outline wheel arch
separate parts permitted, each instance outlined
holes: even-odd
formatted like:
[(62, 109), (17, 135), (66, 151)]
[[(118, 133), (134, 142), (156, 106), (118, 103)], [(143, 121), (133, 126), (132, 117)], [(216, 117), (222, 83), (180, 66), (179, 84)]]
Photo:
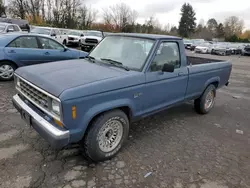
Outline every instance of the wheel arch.
[(133, 119), (134, 115), (134, 106), (128, 103), (124, 103), (126, 102), (124, 100), (123, 103), (116, 103), (116, 105), (113, 105), (112, 102), (108, 102), (104, 104), (102, 104), (95, 106), (89, 110), (83, 118), (81, 122), (83, 122), (80, 124), (84, 127), (81, 127), (82, 131), (81, 138), (85, 138), (83, 137), (87, 134), (86, 133), (90, 127), (92, 122), (98, 117), (104, 113), (107, 112), (114, 110), (120, 110), (126, 114), (128, 118), (129, 122), (130, 121)]

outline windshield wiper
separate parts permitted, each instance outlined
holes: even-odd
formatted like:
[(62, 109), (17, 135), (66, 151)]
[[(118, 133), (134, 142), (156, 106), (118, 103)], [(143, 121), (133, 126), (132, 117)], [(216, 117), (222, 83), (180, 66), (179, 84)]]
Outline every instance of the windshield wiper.
[(95, 63), (95, 58), (91, 56), (87, 56), (84, 58), (88, 58), (91, 62)]
[(118, 67), (125, 69), (127, 71), (131, 70), (127, 67), (122, 65), (124, 64), (121, 63), (121, 62), (107, 58), (101, 58), (102, 61), (106, 61), (110, 64), (115, 66)]

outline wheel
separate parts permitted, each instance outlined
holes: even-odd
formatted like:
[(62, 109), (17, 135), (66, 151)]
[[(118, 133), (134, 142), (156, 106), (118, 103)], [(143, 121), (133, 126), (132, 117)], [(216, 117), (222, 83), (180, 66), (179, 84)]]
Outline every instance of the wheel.
[(13, 80), (14, 76), (14, 72), (16, 69), (17, 68), (15, 64), (12, 63), (7, 61), (2, 61), (4, 62), (0, 62), (0, 80), (3, 81), (8, 81)]
[(213, 107), (215, 102), (216, 90), (215, 86), (211, 84), (212, 85), (209, 85), (200, 97), (194, 101), (194, 106), (196, 111), (201, 114), (207, 114)]
[(118, 152), (124, 143), (128, 136), (129, 130), (129, 122), (128, 118), (125, 113), (119, 110), (115, 110), (104, 113), (96, 118), (92, 123), (85, 136), (81, 143), (80, 143), (83, 154), (88, 160), (96, 162), (103, 161), (111, 158), (115, 156)]

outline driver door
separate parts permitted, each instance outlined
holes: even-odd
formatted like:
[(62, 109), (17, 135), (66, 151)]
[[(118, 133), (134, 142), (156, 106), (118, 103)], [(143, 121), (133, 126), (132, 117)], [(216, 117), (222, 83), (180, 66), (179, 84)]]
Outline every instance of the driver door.
[[(188, 77), (188, 71), (186, 66), (184, 67), (181, 66), (181, 58), (179, 50), (179, 45), (177, 42), (163, 41), (160, 45), (150, 66), (148, 71), (146, 73), (146, 87), (144, 109), (146, 109), (146, 113), (148, 113), (159, 110), (168, 106), (175, 103), (183, 101), (185, 94), (187, 85)], [(170, 64), (174, 64), (175, 68), (174, 72), (162, 72), (162, 68), (165, 63)]]

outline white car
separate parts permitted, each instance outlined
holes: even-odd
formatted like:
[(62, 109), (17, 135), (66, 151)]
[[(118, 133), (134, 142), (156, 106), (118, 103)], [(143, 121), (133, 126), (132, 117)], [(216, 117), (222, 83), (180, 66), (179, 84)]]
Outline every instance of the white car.
[(201, 43), (195, 47), (194, 51), (196, 52), (194, 53), (205, 53), (203, 54), (207, 53), (211, 53), (212, 48), (212, 44), (208, 42), (204, 42), (206, 43)]
[(89, 51), (93, 49), (93, 47), (94, 47), (102, 40), (104, 36), (103, 32), (94, 30), (89, 30), (85, 32), (83, 37), (81, 37), (80, 46), (81, 44), (81, 49), (84, 51)]
[(73, 30), (69, 32), (67, 36), (66, 43), (67, 46), (73, 46), (71, 45), (76, 46), (80, 46), (81, 41), (81, 37), (85, 36), (84, 35), (83, 31), (81, 31)]
[(30, 32), (33, 33), (41, 34), (44, 35), (49, 36), (54, 39), (58, 41), (59, 43), (63, 44), (64, 39), (65, 41), (66, 36), (64, 35), (62, 35), (61, 31), (57, 28), (46, 27), (42, 27), (34, 26), (36, 27), (32, 28)]
[(22, 32), (22, 31), (18, 25), (14, 24), (4, 23), (5, 22), (0, 22), (0, 34), (2, 34), (12, 32)]

